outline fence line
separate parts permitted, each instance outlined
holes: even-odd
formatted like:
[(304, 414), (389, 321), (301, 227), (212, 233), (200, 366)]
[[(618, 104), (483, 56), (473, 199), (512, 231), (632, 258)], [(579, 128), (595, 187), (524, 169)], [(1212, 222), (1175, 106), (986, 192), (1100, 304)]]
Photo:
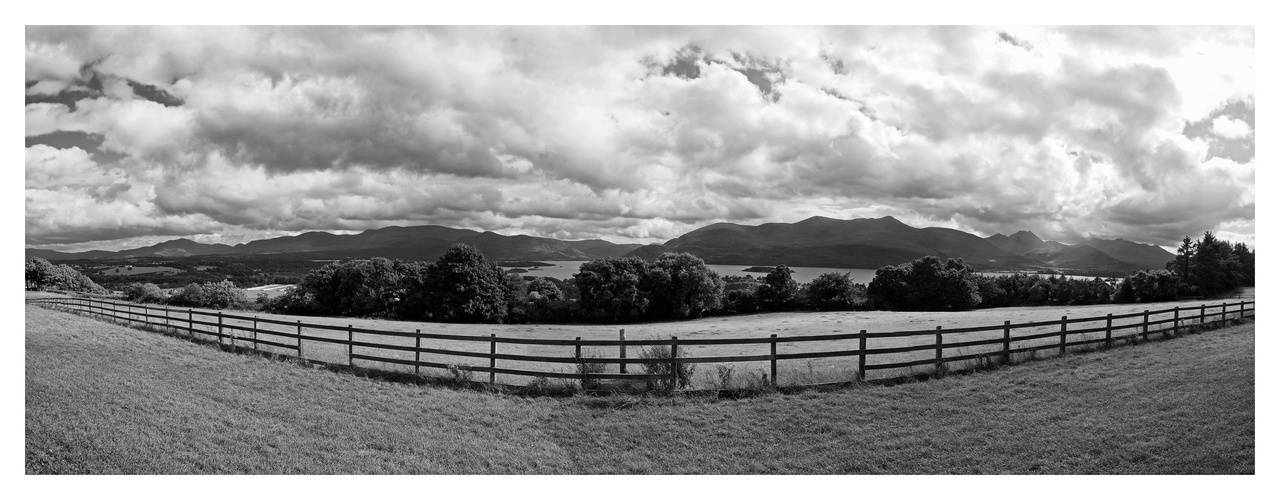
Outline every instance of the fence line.
[[(252, 342), (253, 350), (262, 351), (261, 345), (292, 351), (298, 358), (322, 361), (304, 356), (303, 341), (340, 346), (347, 364), (355, 368), (357, 360), (413, 367), (416, 375), (423, 367), (490, 374), (488, 383), (496, 385), (496, 374), (581, 380), (584, 386), (604, 380), (659, 382), (674, 391), (680, 364), (769, 362), (769, 385), (776, 387), (779, 360), (809, 360), (837, 357), (857, 357), (856, 380), (867, 380), (867, 372), (933, 365), (935, 372), (945, 372), (949, 363), (997, 358), (1008, 363), (1013, 355), (1057, 348), (1062, 355), (1071, 347), (1148, 339), (1151, 334), (1177, 335), (1179, 328), (1207, 323), (1218, 325), (1256, 315), (1256, 301), (1190, 306), (1124, 314), (1012, 324), (1008, 320), (999, 325), (890, 332), (866, 332), (805, 336), (776, 336), (742, 339), (686, 338), (627, 340), (621, 331), (618, 340), (525, 339), (502, 337), (392, 331), (287, 321), (213, 311), (108, 301), (87, 297), (28, 298), (27, 302), (151, 326), (160, 325), (214, 338), (220, 343)], [(678, 356), (692, 346), (768, 344), (768, 354), (721, 356)], [(778, 353), (778, 344), (857, 341), (857, 349)], [(498, 345), (529, 345), (573, 347), (574, 355), (550, 356), (498, 352)], [(667, 357), (637, 359), (626, 357), (626, 346), (671, 346)], [(569, 371), (533, 370), (497, 366), (499, 360), (567, 366)], [(474, 351), (423, 346), (423, 340), (475, 343), (486, 350)], [(874, 358), (920, 351), (933, 351), (933, 356), (903, 361), (869, 362)], [(618, 347), (619, 357), (582, 357), (582, 347)], [(885, 347), (868, 347), (868, 339), (927, 340), (931, 342)], [(625, 365), (638, 363), (665, 366), (666, 373), (626, 373)], [(356, 339), (356, 334), (414, 340), (413, 346)], [(479, 365), (422, 360), (424, 354), (488, 362)], [(945, 341), (945, 335), (999, 332), (997, 337)], [(414, 353), (411, 360), (357, 351), (357, 348)], [(588, 372), (587, 365), (618, 365), (619, 373)], [(991, 346), (979, 352), (944, 355), (944, 351)], [(1103, 321), (1105, 326), (1071, 329), (1067, 325)], [(1044, 342), (1014, 348), (1014, 344), (1056, 338), (1058, 342)], [(314, 334), (322, 331), (338, 332), (338, 337), (325, 337)], [(289, 327), (294, 331), (266, 328), (270, 325)], [(1152, 318), (1173, 312), (1173, 318)], [(252, 327), (227, 321), (252, 322)], [(1117, 322), (1141, 317), (1141, 322)], [(1045, 327), (1059, 327), (1049, 331), (1034, 330)], [(1099, 333), (1106, 335), (1089, 339), (1089, 335)], [(1014, 331), (1031, 332), (1015, 336)]]

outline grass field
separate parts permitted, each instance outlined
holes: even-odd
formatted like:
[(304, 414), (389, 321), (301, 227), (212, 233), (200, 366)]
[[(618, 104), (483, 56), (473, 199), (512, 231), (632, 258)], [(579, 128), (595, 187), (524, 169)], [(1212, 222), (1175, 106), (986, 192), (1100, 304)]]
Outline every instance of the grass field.
[[(1012, 324), (1091, 317), (1192, 306), (1215, 302), (1184, 301), (1152, 304), (1118, 304), (1066, 307), (1017, 307), (954, 312), (907, 312), (875, 311), (778, 313), (705, 318), (691, 321), (621, 325), (515, 325), (447, 324), (353, 318), (311, 317), (231, 312), (288, 322), (338, 326), (335, 330), (304, 328), (305, 335), (346, 340), (345, 326), (389, 331), (435, 333), (471, 336), (479, 341), (424, 340), (421, 346), (488, 354), (490, 333), (505, 338), (617, 340), (618, 330), (625, 327), (628, 340), (677, 337), (681, 339), (760, 339), (776, 333), (780, 338), (855, 333), (865, 328), (869, 333), (999, 325), (1008, 319)], [(778, 361), (780, 386), (849, 381), (857, 377), (857, 356)], [(736, 345), (693, 345), (682, 348), (685, 356), (769, 355), (769, 344)], [(819, 342), (779, 341), (777, 354), (858, 349), (858, 339)], [(347, 353), (345, 345), (304, 340), (304, 355), (309, 359), (332, 363), (347, 363)], [(756, 384), (769, 369), (768, 361), (726, 363), (734, 372), (732, 387), (744, 387)], [(498, 353), (564, 357), (573, 355), (572, 347), (499, 344)], [(868, 339), (868, 349), (933, 344), (934, 335), (906, 337)], [(500, 360), (498, 367), (524, 370), (573, 372), (573, 365), (524, 361)], [(869, 356), (868, 364), (933, 359), (933, 349), (901, 353)], [(715, 364), (698, 364), (692, 380), (695, 388), (712, 388), (718, 386)], [(450, 364), (488, 366), (484, 358), (423, 354), (422, 361)], [(413, 338), (356, 333), (355, 341), (413, 347)], [(945, 342), (1000, 339), (1002, 330), (943, 335)], [(910, 368), (868, 372), (868, 379), (886, 378), (933, 371), (932, 364)], [(998, 352), (1000, 344), (944, 349), (943, 356)], [(359, 354), (413, 360), (412, 352), (360, 347)], [(1141, 322), (1141, 317), (1115, 321), (1115, 335), (1120, 336), (1141, 330), (1130, 325)], [(361, 360), (361, 366), (392, 371), (413, 372), (410, 366)], [(520, 386), (532, 382), (532, 377), (499, 374), (496, 382)], [(1014, 330), (1013, 337), (1059, 331), (1057, 324), (1038, 328)], [(1060, 340), (1053, 338), (1013, 342), (1011, 348), (1055, 344)], [(1068, 335), (1068, 341), (1104, 338), (1105, 332)], [(1103, 327), (1106, 320), (1070, 324), (1072, 330)], [(600, 356), (616, 356), (618, 352), (589, 347), (583, 352)], [(297, 330), (289, 326), (258, 324), (262, 328), (292, 333)], [(228, 327), (250, 328), (251, 321), (225, 320)], [(447, 377), (444, 370), (423, 368), (424, 375)], [(262, 346), (263, 350), (293, 355), (295, 350)], [(263, 338), (293, 345), (294, 339), (265, 336)], [(175, 320), (186, 321), (186, 310), (171, 312)], [(1170, 319), (1174, 314), (1151, 315), (1152, 321)], [(962, 369), (967, 365), (953, 362), (948, 369)], [(608, 365), (608, 371), (617, 372), (617, 365)], [(216, 322), (211, 316), (195, 319)], [(632, 348), (630, 355), (635, 358), (638, 349)], [(246, 339), (236, 343), (249, 346)], [(1052, 349), (1039, 353), (1048, 356)]]
[(1254, 323), (1162, 341), (1009, 366), (979, 374), (894, 386), (866, 385), (836, 390), (764, 395), (736, 400), (691, 396), (524, 397), (389, 382), (222, 351), (214, 347), (29, 305), (26, 309), (25, 471), (29, 474), (296, 474), (391, 474), (414, 473), (491, 474), (563, 473), (782, 474), (1249, 474), (1254, 472)]

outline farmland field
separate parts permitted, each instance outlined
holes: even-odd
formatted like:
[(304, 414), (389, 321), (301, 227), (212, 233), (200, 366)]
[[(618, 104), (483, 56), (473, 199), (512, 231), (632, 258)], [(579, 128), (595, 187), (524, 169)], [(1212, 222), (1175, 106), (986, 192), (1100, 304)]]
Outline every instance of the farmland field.
[[(232, 314), (282, 322), (333, 325), (336, 329), (302, 328), (304, 335), (346, 341), (347, 327), (410, 333), (435, 333), (475, 337), (475, 341), (424, 339), (421, 347), (489, 354), (489, 335), (512, 339), (618, 340), (618, 330), (625, 329), (628, 340), (679, 337), (683, 342), (704, 339), (759, 339), (778, 334), (778, 354), (858, 349), (858, 339), (806, 341), (807, 336), (857, 333), (861, 328), (874, 333), (1001, 325), (1006, 319), (1013, 324), (1091, 317), (1195, 306), (1196, 312), (1183, 311), (1182, 318), (1198, 313), (1199, 300), (1150, 304), (1004, 308), (957, 312), (900, 312), (878, 311), (780, 313), (706, 318), (693, 321), (623, 325), (501, 325), (449, 324), (228, 312)], [(779, 360), (779, 386), (851, 381), (856, 375), (857, 356), (812, 359)], [(737, 345), (687, 345), (682, 352), (685, 357), (769, 355), (769, 344), (741, 344)], [(347, 346), (317, 341), (303, 341), (304, 358), (331, 363), (347, 363)], [(498, 354), (568, 357), (574, 355), (572, 346), (497, 344)], [(769, 370), (768, 361), (725, 363), (734, 373), (730, 386), (749, 386)], [(932, 345), (934, 335), (867, 339), (869, 349)], [(500, 359), (499, 368), (571, 373), (574, 365)], [(933, 359), (933, 349), (868, 356), (868, 364)], [(487, 358), (423, 353), (420, 360), (427, 362), (487, 367)], [(355, 333), (352, 340), (413, 348), (414, 338)], [(699, 364), (693, 378), (693, 388), (717, 387), (716, 364)], [(946, 334), (944, 342), (996, 339), (1003, 338), (1002, 330)], [(402, 350), (359, 347), (355, 353), (411, 361), (415, 354)], [(253, 322), (226, 318), (228, 331), (239, 336), (238, 345), (251, 346), (248, 330)], [(999, 344), (943, 349), (943, 356), (996, 352)], [(1114, 336), (1139, 332), (1140, 317), (1114, 321)], [(360, 360), (358, 366), (411, 373), (411, 366)], [(912, 367), (869, 372), (869, 380), (911, 374)], [(1057, 332), (1058, 324), (1028, 329), (1014, 329), (1013, 337)], [(1056, 337), (1012, 342), (1011, 349), (1037, 345), (1052, 346), (1060, 340)], [(496, 382), (523, 386), (534, 380), (529, 376), (498, 374)], [(620, 353), (586, 346), (585, 356), (614, 357)], [(257, 328), (296, 333), (296, 327), (259, 322)], [(1106, 319), (1070, 324), (1072, 330), (1106, 326)], [(1068, 335), (1068, 341), (1104, 338), (1105, 332)], [(260, 333), (259, 338), (293, 345), (294, 340)], [(174, 310), (169, 313), (174, 322), (187, 320), (187, 310)], [(261, 350), (293, 355), (295, 350), (259, 345)], [(445, 370), (422, 368), (424, 376), (445, 376)], [(1152, 321), (1172, 319), (1173, 313), (1151, 315)], [(196, 321), (216, 321), (215, 317), (195, 313)], [(932, 366), (914, 366), (915, 372), (932, 371)], [(958, 369), (969, 365), (952, 363), (947, 368)], [(633, 346), (629, 357), (635, 358), (639, 349)], [(617, 372), (617, 365), (609, 365), (608, 371)], [(1040, 354), (1049, 355), (1057, 350), (1047, 349)], [(196, 326), (210, 332), (216, 327)], [(632, 364), (631, 373), (640, 371)]]
[(694, 396), (525, 397), (389, 382), (222, 351), (171, 337), (34, 306), (26, 307), (25, 471), (29, 474), (412, 474), (654, 474), (1254, 474), (1254, 323), (1250, 323), (1169, 340), (1004, 367), (986, 373), (894, 386), (871, 385), (731, 400)]

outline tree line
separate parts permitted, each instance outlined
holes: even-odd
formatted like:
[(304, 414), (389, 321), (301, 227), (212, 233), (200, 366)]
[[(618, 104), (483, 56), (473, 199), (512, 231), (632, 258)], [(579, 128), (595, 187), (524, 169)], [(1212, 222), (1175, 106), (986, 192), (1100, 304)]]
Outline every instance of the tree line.
[[(962, 260), (926, 256), (908, 263), (880, 268), (867, 286), (851, 282), (848, 273), (826, 273), (804, 285), (795, 282), (787, 265), (777, 266), (764, 277), (720, 276), (690, 253), (664, 253), (651, 262), (636, 257), (596, 259), (582, 264), (571, 280), (508, 274), (472, 246), (455, 244), (435, 262), (406, 261), (377, 258), (329, 263), (304, 275), (290, 291), (273, 299), (261, 297), (251, 303), (231, 281), (192, 283), (167, 296), (155, 284), (133, 283), (124, 288), (127, 299), (188, 307), (249, 308), (288, 314), (352, 316), (467, 323), (617, 323), (690, 319), (706, 316), (801, 310), (834, 311), (864, 309), (941, 311), (1031, 305), (1074, 305), (1162, 301), (1188, 296), (1211, 296), (1241, 286), (1254, 285), (1254, 252), (1242, 244), (1231, 244), (1208, 233), (1193, 243), (1188, 236), (1166, 269), (1138, 271), (1117, 283), (1100, 279), (1072, 279), (1065, 276), (1016, 273), (983, 276)], [(102, 288), (68, 266), (54, 266), (41, 259), (28, 259), (28, 286), (106, 293)]]

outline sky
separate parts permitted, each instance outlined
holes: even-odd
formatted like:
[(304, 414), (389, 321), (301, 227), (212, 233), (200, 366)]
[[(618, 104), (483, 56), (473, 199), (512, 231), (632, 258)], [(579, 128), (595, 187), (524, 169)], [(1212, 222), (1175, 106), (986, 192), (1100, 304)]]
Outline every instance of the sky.
[(380, 227), (430, 224), (573, 240), (599, 238), (619, 243), (659, 243), (712, 223), (796, 222), (815, 215), (845, 219), (892, 216), (916, 227), (951, 227), (984, 236), (1028, 229), (1044, 239), (1073, 243), (1089, 238), (1117, 238), (1174, 248), (1183, 236), (1212, 231), (1225, 240), (1255, 245), (1254, 91), (1255, 36), (1253, 27), (810, 26), (506, 27), (27, 27), (25, 31), (25, 246), (67, 251), (132, 249), (176, 238), (230, 244), (315, 230), (353, 232)]

